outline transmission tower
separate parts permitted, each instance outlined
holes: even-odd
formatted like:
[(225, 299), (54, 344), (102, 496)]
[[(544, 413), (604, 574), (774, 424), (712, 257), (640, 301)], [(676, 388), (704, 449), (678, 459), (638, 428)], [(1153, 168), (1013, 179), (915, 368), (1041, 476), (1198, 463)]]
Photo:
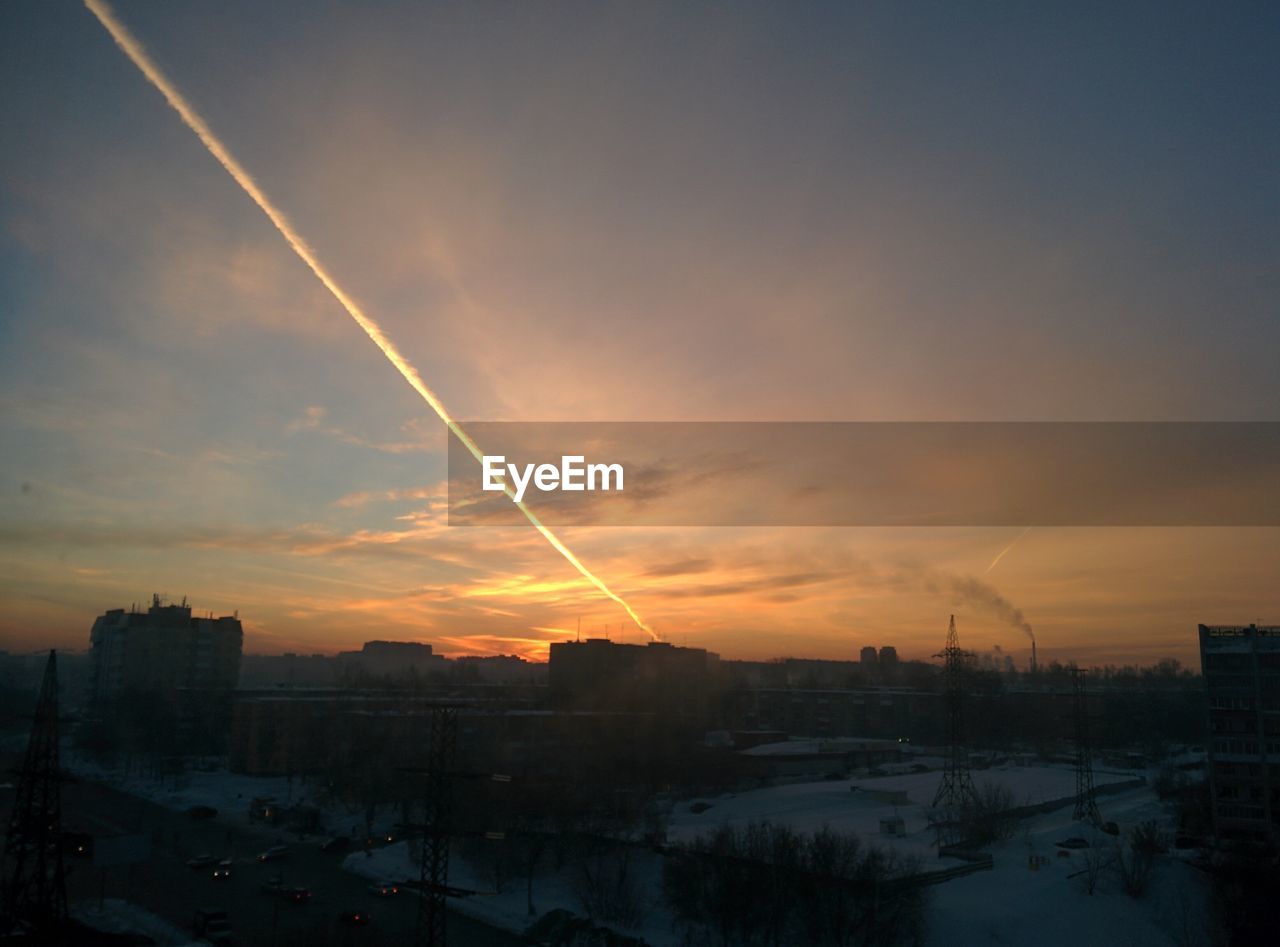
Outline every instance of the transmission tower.
[(1092, 752), (1089, 735), (1088, 720), (1085, 686), (1086, 672), (1077, 667), (1073, 671), (1076, 797), (1072, 820), (1089, 822), (1095, 825), (1101, 825), (1102, 821), (1096, 802), (1092, 766)]
[(945, 694), (947, 717), (946, 744), (946, 759), (944, 773), (933, 802), (933, 808), (944, 808), (954, 811), (961, 809), (974, 798), (975, 792), (970, 771), (964, 724), (965, 680), (966, 665), (970, 655), (959, 647), (955, 618), (951, 615), (945, 649), (936, 656), (944, 659)]
[(417, 926), (418, 944), (422, 947), (445, 947), (447, 941), (446, 906), (450, 837), (452, 833), (452, 769), (457, 739), (457, 707), (442, 705), (431, 708), (430, 741), (424, 804), (423, 842), (420, 869), (420, 894)]
[(37, 939), (50, 937), (67, 919), (65, 879), (62, 857), (58, 714), (58, 690), (56, 652), (51, 650), (47, 661), (25, 757), (19, 776), (5, 843), (3, 862), (3, 912), (10, 929), (15, 925), (30, 925)]

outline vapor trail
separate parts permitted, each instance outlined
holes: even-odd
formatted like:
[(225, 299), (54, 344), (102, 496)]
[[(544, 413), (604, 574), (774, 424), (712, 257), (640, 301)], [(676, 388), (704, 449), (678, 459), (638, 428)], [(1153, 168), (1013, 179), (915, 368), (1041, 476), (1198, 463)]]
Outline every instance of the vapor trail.
[[(484, 454), (462, 427), (453, 419), (440, 399), (424, 382), (418, 372), (380, 328), (341, 287), (281, 210), (277, 208), (152, 59), (141, 44), (118, 19), (105, 0), (84, 0), (86, 7), (99, 21), (122, 51), (160, 93), (211, 154), (263, 212), (293, 250), (390, 362), (479, 462)], [(526, 505), (517, 503), (522, 513), (547, 542), (599, 591), (622, 607), (635, 623), (656, 640), (657, 636), (630, 605), (589, 570)]]
[(985, 571), (984, 574), (989, 574), (1000, 561), (1033, 527), (1028, 525), (1016, 538), (995, 557)]

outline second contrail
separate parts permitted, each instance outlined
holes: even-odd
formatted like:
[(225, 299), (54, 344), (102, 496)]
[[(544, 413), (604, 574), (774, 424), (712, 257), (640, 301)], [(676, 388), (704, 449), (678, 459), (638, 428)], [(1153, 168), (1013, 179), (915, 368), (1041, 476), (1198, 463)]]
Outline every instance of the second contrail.
[[(375, 321), (343, 290), (281, 210), (277, 208), (152, 59), (142, 45), (118, 19), (105, 0), (85, 0), (86, 7), (99, 21), (122, 51), (160, 93), (218, 162), (263, 212), (293, 250), (391, 363), (475, 458), (480, 461), (484, 454), (458, 422), (454, 420), (440, 399), (425, 383), (414, 366), (404, 357)], [(623, 608), (637, 625), (656, 640), (657, 635), (628, 603), (588, 569), (524, 503), (516, 503), (530, 524), (586, 579), (599, 591)]]
[(985, 570), (984, 574), (989, 574), (1004, 557), (1033, 527), (1027, 526), (1014, 540), (997, 555)]

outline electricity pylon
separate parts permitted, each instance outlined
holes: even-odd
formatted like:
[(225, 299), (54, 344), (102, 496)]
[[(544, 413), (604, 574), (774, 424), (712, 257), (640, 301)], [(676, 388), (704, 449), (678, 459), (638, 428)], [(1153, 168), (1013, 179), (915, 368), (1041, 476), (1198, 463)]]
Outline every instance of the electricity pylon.
[(965, 807), (976, 795), (970, 771), (964, 724), (965, 674), (969, 653), (960, 649), (954, 614), (950, 619), (945, 649), (935, 657), (944, 658), (944, 676), (947, 719), (946, 740), (946, 756), (944, 773), (933, 802), (933, 808), (945, 808), (955, 812)]
[(457, 708), (448, 704), (431, 707), (430, 742), (424, 801), (424, 815), (417, 934), (419, 947), (445, 947), (447, 940), (447, 922), (446, 905), (450, 840), (452, 832), (452, 767), (456, 749), (457, 733)]
[(1076, 666), (1073, 670), (1076, 797), (1072, 820), (1089, 822), (1101, 826), (1102, 820), (1097, 804), (1092, 769), (1092, 751), (1089, 734), (1085, 687), (1086, 673)]
[(62, 856), (58, 712), (58, 690), (56, 652), (51, 650), (47, 661), (25, 757), (19, 776), (5, 843), (3, 861), (3, 914), (11, 930), (14, 925), (29, 925), (38, 940), (53, 937), (67, 918), (65, 877)]

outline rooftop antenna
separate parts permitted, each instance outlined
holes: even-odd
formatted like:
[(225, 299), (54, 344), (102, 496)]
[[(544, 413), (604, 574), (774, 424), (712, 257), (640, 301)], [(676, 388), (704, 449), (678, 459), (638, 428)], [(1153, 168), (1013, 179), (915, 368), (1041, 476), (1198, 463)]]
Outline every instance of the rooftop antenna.
[(580, 643), (581, 637), (581, 616), (579, 616), (577, 620), (577, 628), (576, 641)]

